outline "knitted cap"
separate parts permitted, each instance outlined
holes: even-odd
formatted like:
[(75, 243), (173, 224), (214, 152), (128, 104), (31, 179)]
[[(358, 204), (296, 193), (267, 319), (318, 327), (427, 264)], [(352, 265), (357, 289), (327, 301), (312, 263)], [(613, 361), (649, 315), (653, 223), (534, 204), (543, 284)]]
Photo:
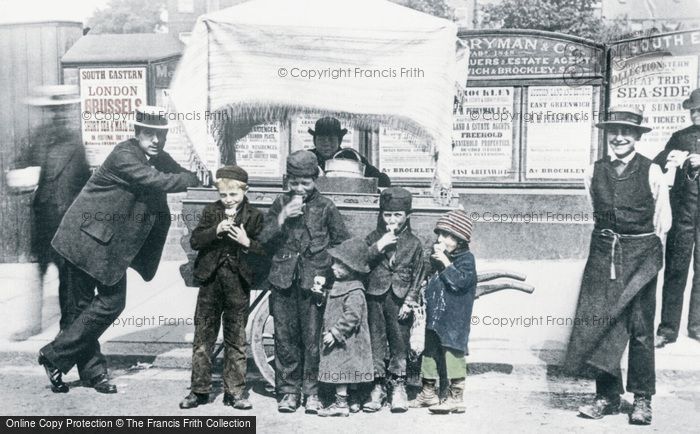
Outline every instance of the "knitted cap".
[(318, 161), (317, 157), (312, 152), (305, 150), (301, 150), (291, 153), (287, 158), (287, 176), (306, 177), (313, 177), (318, 176), (319, 172)]
[(460, 209), (453, 210), (446, 213), (438, 219), (434, 231), (436, 233), (441, 230), (449, 233), (460, 239), (470, 243), (473, 224), (472, 219), (468, 216), (466, 212)]
[(398, 187), (390, 187), (382, 190), (380, 197), (380, 211), (401, 211), (410, 212), (412, 207), (412, 196), (411, 192), (404, 188)]
[(227, 166), (220, 167), (216, 172), (216, 178), (219, 179), (223, 178), (236, 180), (247, 184), (248, 180), (248, 173), (244, 169), (239, 166), (235, 165), (231, 165)]
[(363, 238), (351, 238), (346, 240), (336, 247), (329, 249), (328, 251), (331, 256), (344, 264), (353, 270), (357, 272), (365, 274), (371, 272), (368, 263), (368, 247)]

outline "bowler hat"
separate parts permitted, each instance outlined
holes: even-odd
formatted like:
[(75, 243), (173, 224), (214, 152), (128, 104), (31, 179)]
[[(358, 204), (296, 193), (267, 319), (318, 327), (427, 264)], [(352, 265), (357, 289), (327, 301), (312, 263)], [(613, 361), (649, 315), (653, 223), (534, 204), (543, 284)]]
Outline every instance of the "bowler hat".
[(410, 212), (412, 205), (412, 196), (411, 192), (404, 188), (398, 187), (390, 187), (382, 190), (380, 197), (380, 209), (383, 211), (401, 211)]
[(441, 230), (451, 234), (467, 242), (471, 242), (471, 237), (473, 225), (472, 219), (468, 216), (466, 212), (460, 209), (453, 210), (446, 213), (438, 219), (434, 231), (436, 233)]
[(80, 102), (80, 94), (78, 86), (72, 85), (50, 85), (48, 86), (39, 86), (34, 89), (32, 95), (25, 99), (26, 104), (34, 106), (54, 106), (75, 104)]
[(221, 179), (223, 178), (236, 180), (247, 184), (248, 180), (248, 173), (244, 169), (239, 166), (235, 165), (228, 165), (217, 169), (216, 174), (216, 179)]
[(684, 109), (689, 110), (700, 108), (700, 87), (691, 93), (689, 98), (683, 101), (682, 106)]
[(368, 247), (363, 238), (351, 238), (344, 241), (339, 245), (328, 250), (330, 255), (354, 271), (365, 274), (371, 272), (368, 263)]
[(641, 125), (643, 118), (643, 112), (640, 110), (635, 108), (619, 107), (611, 107), (608, 111), (608, 117), (607, 121), (597, 123), (596, 127), (604, 129), (609, 127), (620, 126), (630, 127), (634, 128), (642, 133), (647, 133), (653, 129)]
[(325, 136), (338, 136), (341, 140), (348, 131), (345, 127), (341, 129), (341, 125), (338, 119), (331, 117), (324, 117), (317, 120), (315, 124), (315, 129), (308, 128), (308, 132), (314, 137), (318, 135)]
[(169, 129), (168, 125), (167, 112), (166, 108), (157, 106), (141, 106), (135, 109), (135, 119), (131, 121), (131, 125), (154, 129)]

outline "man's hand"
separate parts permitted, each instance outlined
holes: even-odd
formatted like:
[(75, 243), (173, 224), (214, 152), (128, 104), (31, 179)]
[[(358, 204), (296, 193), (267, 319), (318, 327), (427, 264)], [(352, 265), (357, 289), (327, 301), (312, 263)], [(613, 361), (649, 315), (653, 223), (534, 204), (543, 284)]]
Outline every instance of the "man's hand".
[(232, 221), (228, 219), (223, 219), (218, 225), (216, 230), (217, 236), (221, 236), (225, 233), (229, 232), (232, 227), (233, 227), (233, 223)]
[(242, 222), (239, 227), (231, 226), (228, 231), (228, 236), (235, 241), (247, 249), (250, 245), (250, 241), (244, 228)]
[(698, 169), (700, 166), (700, 154), (689, 154), (688, 159), (689, 163), (692, 169)]
[(395, 235), (393, 231), (387, 231), (376, 243), (378, 251), (382, 252), (385, 249), (389, 246), (396, 244), (397, 240), (397, 236)]
[(333, 346), (335, 342), (335, 338), (331, 332), (326, 332), (323, 337), (323, 343), (325, 347), (329, 348)]

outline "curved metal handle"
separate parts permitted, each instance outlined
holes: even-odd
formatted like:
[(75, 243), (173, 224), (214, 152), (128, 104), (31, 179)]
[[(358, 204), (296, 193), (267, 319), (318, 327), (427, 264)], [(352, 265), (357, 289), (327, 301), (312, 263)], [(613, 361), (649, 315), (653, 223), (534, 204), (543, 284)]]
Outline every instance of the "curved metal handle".
[(495, 283), (483, 284), (478, 284), (476, 288), (475, 299), (485, 295), (489, 294), (503, 290), (510, 289), (521, 291), (530, 294), (534, 292), (535, 288), (531, 285), (525, 284), (526, 283), (508, 281), (508, 282)]
[(502, 270), (489, 270), (477, 273), (477, 282), (482, 282), (491, 280), (499, 278), (510, 278), (515, 279), (521, 281), (525, 281), (527, 276), (524, 274), (512, 271)]

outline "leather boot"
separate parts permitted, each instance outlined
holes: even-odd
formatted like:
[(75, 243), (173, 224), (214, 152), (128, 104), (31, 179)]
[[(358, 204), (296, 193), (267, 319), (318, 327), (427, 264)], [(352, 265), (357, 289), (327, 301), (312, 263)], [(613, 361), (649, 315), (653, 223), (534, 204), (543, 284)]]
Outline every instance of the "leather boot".
[(318, 411), (322, 408), (322, 404), (318, 396), (319, 395), (308, 395), (306, 399), (305, 406), (305, 414), (318, 414)]
[(207, 404), (209, 400), (209, 394), (202, 394), (191, 392), (180, 402), (179, 407), (182, 409), (188, 409), (197, 407), (201, 405)]
[(392, 382), (391, 410), (391, 412), (396, 413), (400, 413), (408, 411), (408, 400), (405, 388), (405, 377), (396, 377)]
[(422, 379), (422, 389), (413, 401), (412, 399), (409, 403), (409, 408), (415, 408), (430, 407), (439, 404), (439, 398), (436, 387), (436, 379)]
[(610, 396), (596, 395), (593, 403), (579, 407), (579, 411), (580, 415), (593, 419), (600, 419), (606, 415), (618, 414), (620, 410), (620, 396)]
[(459, 379), (451, 379), (447, 398), (440, 404), (429, 408), (429, 412), (436, 414), (464, 413), (466, 410), (463, 400), (463, 396), (465, 384), (465, 378)]
[(375, 380), (375, 384), (373, 389), (370, 394), (370, 400), (364, 404), (362, 408), (364, 412), (372, 413), (380, 410), (386, 400), (387, 396), (386, 390), (383, 378), (379, 378)]
[(650, 425), (652, 420), (651, 397), (649, 396), (635, 394), (634, 398), (633, 407), (632, 411), (629, 416), (629, 423), (635, 425)]
[(290, 413), (295, 412), (299, 405), (299, 396), (296, 394), (284, 394), (278, 404), (278, 412), (285, 413)]
[(322, 417), (339, 417), (337, 416), (345, 417), (349, 416), (348, 396), (344, 395), (335, 394), (335, 402), (329, 406), (318, 411), (318, 415)]

